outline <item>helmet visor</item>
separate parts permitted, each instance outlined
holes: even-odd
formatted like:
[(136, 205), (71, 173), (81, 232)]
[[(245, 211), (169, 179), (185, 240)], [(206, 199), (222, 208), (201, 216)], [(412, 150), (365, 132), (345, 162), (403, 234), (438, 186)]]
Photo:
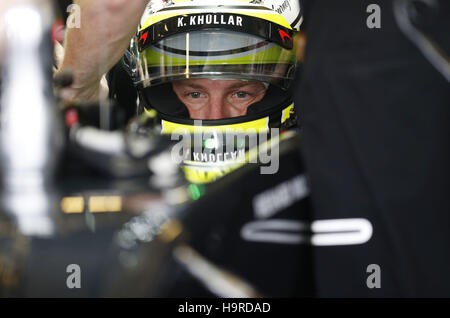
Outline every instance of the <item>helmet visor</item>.
[(294, 78), (295, 65), (296, 61), (295, 53), (293, 49), (288, 50), (277, 44), (253, 35), (225, 30), (201, 30), (171, 36), (163, 39), (136, 54), (138, 59), (134, 73), (136, 84), (144, 88), (150, 86), (182, 79), (199, 78), (255, 80), (270, 83), (285, 89), (289, 87), (290, 80)]

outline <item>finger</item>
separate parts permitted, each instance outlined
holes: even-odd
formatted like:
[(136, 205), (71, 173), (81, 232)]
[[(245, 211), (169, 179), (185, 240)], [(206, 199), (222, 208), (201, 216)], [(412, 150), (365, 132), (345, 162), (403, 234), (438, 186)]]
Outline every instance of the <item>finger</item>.
[(54, 57), (57, 69), (59, 69), (61, 66), (64, 59), (65, 50), (63, 46), (58, 42), (55, 42), (54, 47)]

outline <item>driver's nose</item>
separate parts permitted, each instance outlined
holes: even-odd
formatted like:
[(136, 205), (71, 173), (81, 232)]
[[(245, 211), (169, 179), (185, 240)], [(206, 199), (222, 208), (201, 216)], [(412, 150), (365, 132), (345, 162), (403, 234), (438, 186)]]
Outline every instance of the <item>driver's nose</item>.
[(225, 104), (223, 96), (218, 95), (220, 96), (211, 96), (210, 98), (210, 102), (208, 110), (208, 112), (206, 115), (206, 119), (211, 120), (221, 119), (226, 118), (225, 109)]

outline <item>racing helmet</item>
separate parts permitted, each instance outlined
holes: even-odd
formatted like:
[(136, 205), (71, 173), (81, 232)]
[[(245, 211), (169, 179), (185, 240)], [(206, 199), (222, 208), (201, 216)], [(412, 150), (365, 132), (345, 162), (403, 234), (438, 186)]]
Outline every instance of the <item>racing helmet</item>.
[(179, 128), (193, 132), (197, 118), (191, 118), (187, 108), (174, 93), (173, 82), (191, 79), (235, 80), (263, 82), (266, 88), (265, 97), (248, 107), (245, 115), (235, 117), (206, 120), (202, 120), (202, 127), (206, 129), (241, 129), (253, 128), (259, 131), (280, 126), (290, 118), (293, 113), (293, 104), (291, 90), (291, 83), (294, 78), (296, 63), (294, 37), (303, 20), (298, 1), (286, 0), (213, 0), (151, 0), (147, 7), (136, 37), (132, 42), (131, 74), (138, 89), (144, 112), (156, 111), (161, 122), (162, 134), (169, 134)]

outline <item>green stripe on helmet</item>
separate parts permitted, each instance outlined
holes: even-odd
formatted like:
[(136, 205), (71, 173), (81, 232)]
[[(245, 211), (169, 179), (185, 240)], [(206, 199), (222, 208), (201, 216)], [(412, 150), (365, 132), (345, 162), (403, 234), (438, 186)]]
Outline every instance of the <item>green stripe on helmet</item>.
[[(205, 57), (205, 59), (190, 59), (188, 64), (185, 59), (163, 54), (152, 48), (150, 48), (141, 53), (141, 58), (142, 62), (146, 61), (147, 62), (142, 64), (151, 67), (159, 67), (182, 66), (190, 65), (193, 66), (221, 65), (234, 64), (232, 65), (241, 64), (272, 64), (276, 63), (287, 64), (295, 64), (296, 60), (295, 50), (287, 50), (277, 46), (272, 46), (270, 48), (251, 54), (234, 58), (222, 59), (212, 59), (216, 57)], [(237, 54), (242, 55), (242, 52)]]

